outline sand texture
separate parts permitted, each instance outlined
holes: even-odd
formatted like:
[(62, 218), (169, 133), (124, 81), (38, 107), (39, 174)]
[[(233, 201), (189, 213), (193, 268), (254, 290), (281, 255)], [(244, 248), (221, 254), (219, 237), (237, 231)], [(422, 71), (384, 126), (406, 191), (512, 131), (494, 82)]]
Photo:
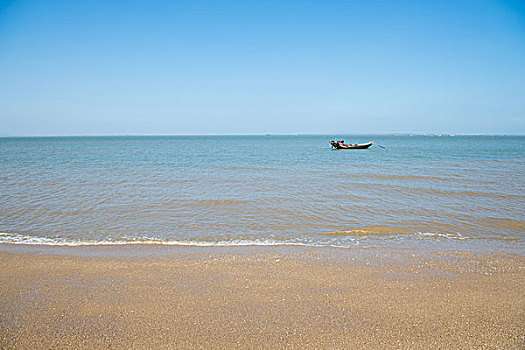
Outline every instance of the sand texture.
[(351, 250), (345, 253), (302, 249), (284, 251), (264, 248), (239, 253), (208, 250), (190, 254), (182, 252), (159, 256), (85, 256), (28, 252), (0, 251), (0, 348), (7, 349), (241, 349), (525, 349), (525, 257), (490, 254), (482, 255), (452, 253), (413, 257), (409, 254), (390, 260), (362, 256), (357, 258)]

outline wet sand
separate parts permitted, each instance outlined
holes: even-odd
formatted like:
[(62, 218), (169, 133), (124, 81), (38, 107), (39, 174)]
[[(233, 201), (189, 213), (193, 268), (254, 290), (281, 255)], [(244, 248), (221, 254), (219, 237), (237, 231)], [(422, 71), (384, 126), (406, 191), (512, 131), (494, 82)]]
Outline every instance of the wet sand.
[(39, 247), (11, 248), (4, 246), (0, 251), (0, 349), (170, 349), (217, 348), (282, 349), (525, 349), (525, 257), (512, 255), (449, 253), (415, 254), (410, 251), (379, 252), (373, 249), (364, 250), (277, 248), (227, 249), (202, 249), (134, 247), (65, 248), (55, 249)]

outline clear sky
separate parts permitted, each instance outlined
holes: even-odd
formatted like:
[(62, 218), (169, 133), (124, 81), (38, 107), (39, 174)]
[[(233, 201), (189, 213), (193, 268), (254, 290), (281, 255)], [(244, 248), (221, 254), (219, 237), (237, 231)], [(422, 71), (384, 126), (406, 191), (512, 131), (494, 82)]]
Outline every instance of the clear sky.
[(521, 0), (429, 1), (253, 1), (249, 0), (221, 1), (142, 1), (0, 0), (0, 135), (205, 134), (388, 133), (399, 132), (525, 134), (525, 2)]

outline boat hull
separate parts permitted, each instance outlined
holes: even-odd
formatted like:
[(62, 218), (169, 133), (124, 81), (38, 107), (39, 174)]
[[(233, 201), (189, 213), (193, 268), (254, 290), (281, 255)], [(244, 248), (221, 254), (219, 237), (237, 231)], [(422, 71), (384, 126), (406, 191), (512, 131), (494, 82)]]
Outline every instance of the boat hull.
[(367, 149), (373, 145), (375, 143), (373, 142), (368, 142), (370, 143), (359, 144), (355, 144), (344, 146), (340, 144), (338, 144), (332, 149), (336, 150), (355, 149)]

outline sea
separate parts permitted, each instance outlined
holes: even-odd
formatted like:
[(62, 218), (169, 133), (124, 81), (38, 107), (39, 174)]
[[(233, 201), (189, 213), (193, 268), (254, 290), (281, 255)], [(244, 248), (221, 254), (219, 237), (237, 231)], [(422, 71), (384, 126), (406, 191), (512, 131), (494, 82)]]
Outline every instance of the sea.
[[(296, 246), (350, 248), (390, 248), (432, 250), (452, 250), (525, 254), (525, 136), (331, 135), (261, 135), (257, 136), (160, 136), (48, 137), (0, 138), (0, 243), (67, 246), (129, 244), (153, 244), (191, 246)], [(344, 139), (346, 143), (376, 142), (368, 150), (332, 150), (328, 141), (333, 139)]]

